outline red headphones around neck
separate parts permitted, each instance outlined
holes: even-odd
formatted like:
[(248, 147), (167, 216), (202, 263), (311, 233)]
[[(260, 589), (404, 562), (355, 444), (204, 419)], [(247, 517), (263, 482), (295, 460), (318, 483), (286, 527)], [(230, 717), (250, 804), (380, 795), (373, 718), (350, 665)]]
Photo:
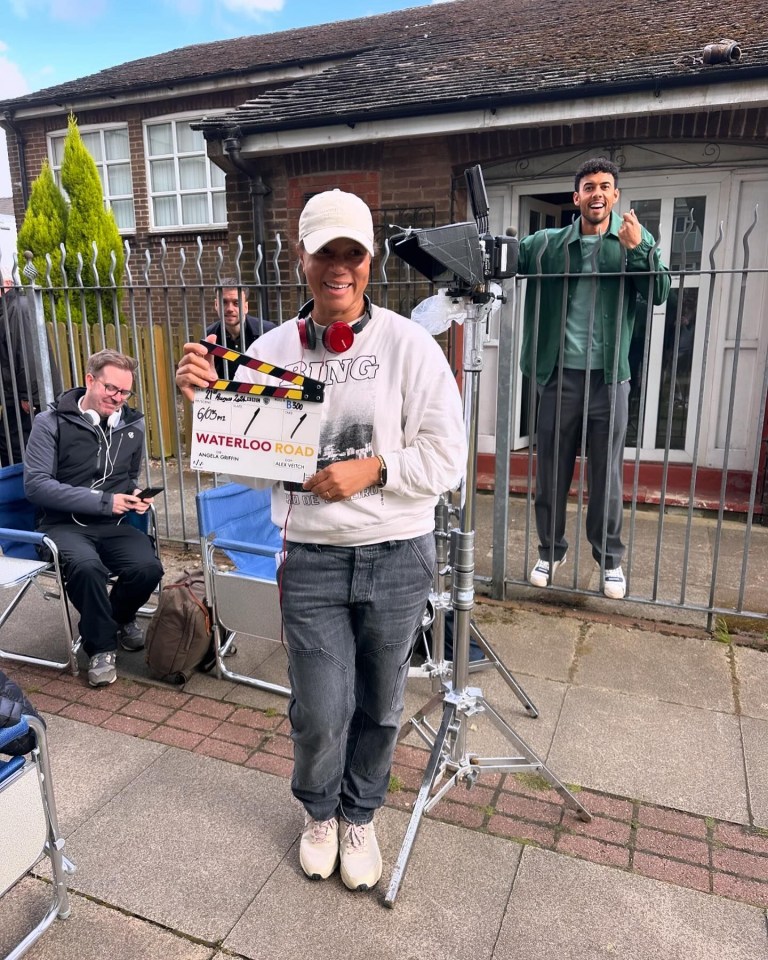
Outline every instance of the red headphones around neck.
[[(371, 318), (371, 305), (368, 296), (364, 295), (365, 312), (362, 318), (351, 325), (342, 321), (336, 321), (323, 328), (321, 342), (325, 349), (334, 354), (344, 353), (350, 349), (354, 341), (356, 335), (362, 331)], [(314, 306), (314, 300), (310, 299), (299, 310), (297, 322), (300, 341), (302, 346), (307, 349), (314, 350), (318, 344), (317, 328), (312, 318), (311, 313)]]

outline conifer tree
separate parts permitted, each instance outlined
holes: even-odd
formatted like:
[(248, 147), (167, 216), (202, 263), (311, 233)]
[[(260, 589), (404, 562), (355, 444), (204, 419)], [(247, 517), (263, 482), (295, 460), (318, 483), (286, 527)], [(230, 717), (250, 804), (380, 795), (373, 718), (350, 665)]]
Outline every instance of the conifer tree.
[[(112, 251), (115, 255), (114, 281), (118, 288), (118, 303), (124, 268), (124, 255), (121, 237), (112, 210), (105, 210), (102, 185), (96, 165), (82, 141), (75, 117), (70, 114), (67, 136), (65, 140), (61, 174), (62, 185), (69, 198), (69, 207), (65, 242), (66, 252), (66, 268), (73, 294), (72, 301), (73, 307), (79, 307), (79, 295), (80, 285), (77, 280), (77, 254), (81, 253), (83, 264), (81, 275), (84, 288), (102, 287), (102, 316), (105, 322), (118, 322), (119, 316), (113, 316), (110, 273)], [(91, 289), (85, 296), (87, 319), (91, 324), (98, 319), (97, 296)], [(96, 246), (96, 277), (93, 272), (94, 242)], [(73, 318), (80, 310), (74, 309)]]
[[(40, 175), (33, 181), (24, 221), (18, 233), (17, 245), (20, 272), (26, 265), (25, 251), (32, 251), (32, 262), (37, 272), (36, 282), (46, 284), (48, 271), (46, 254), (51, 255), (50, 284), (54, 288), (62, 285), (60, 244), (66, 241), (67, 205), (55, 181), (47, 159), (43, 164)], [(22, 273), (22, 281), (28, 278)]]

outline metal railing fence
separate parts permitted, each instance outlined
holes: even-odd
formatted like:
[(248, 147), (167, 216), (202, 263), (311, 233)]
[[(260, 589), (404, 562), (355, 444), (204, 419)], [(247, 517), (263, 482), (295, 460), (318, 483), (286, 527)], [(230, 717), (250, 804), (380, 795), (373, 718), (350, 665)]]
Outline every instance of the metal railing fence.
[[(723, 229), (708, 256), (708, 266), (680, 264), (662, 322), (649, 301), (639, 304), (631, 352), (630, 442), (625, 459), (625, 528), (628, 600), (703, 614), (710, 627), (715, 616), (735, 613), (761, 620), (767, 618), (768, 600), (761, 588), (767, 541), (755, 522), (762, 516), (763, 426), (768, 380), (764, 342), (755, 347), (753, 326), (745, 332), (748, 306), (758, 302), (767, 267), (752, 265), (756, 217), (742, 240), (742, 263), (730, 269), (718, 262)], [(278, 323), (293, 316), (309, 294), (298, 270), (288, 271), (283, 243), (277, 235), (267, 257), (261, 249), (251, 277), (241, 268), (242, 242), (238, 242), (232, 268), (217, 247), (213, 272), (205, 270), (202, 239), (189, 251), (161, 243), (162, 256), (137, 255), (126, 242), (126, 270), (119, 284), (112, 275), (106, 283), (81, 262), (77, 286), (48, 274), (23, 283), (17, 263), (0, 266), (0, 281), (10, 282), (11, 295), (0, 297), (0, 358), (4, 370), (0, 386), (0, 463), (21, 460), (29, 427), (24, 408), (43, 409), (61, 388), (83, 383), (84, 362), (91, 352), (109, 346), (137, 356), (140, 366), (136, 401), (147, 417), (145, 484), (165, 486), (158, 508), (160, 536), (181, 545), (198, 543), (194, 495), (217, 478), (188, 470), (191, 413), (175, 391), (174, 370), (184, 341), (198, 339), (216, 318), (215, 302), (227, 277), (250, 290), (250, 306), (268, 304), (269, 318)], [(526, 580), (537, 555), (534, 518), (536, 395), (519, 371), (522, 284), (538, 278), (534, 275), (511, 282), (498, 333), (498, 383), (483, 387), (496, 400), (496, 445), (490, 573), (479, 578), (497, 599), (530, 587)], [(568, 510), (571, 574), (557, 577), (550, 590), (585, 595), (599, 595), (599, 584), (581, 532), (588, 495), (584, 458), (580, 458)], [(433, 292), (431, 285), (390, 254), (386, 242), (368, 291), (375, 303), (408, 315), (415, 304)], [(703, 429), (712, 408), (712, 373), (719, 364), (725, 372), (727, 407), (720, 411), (717, 429), (723, 436), (719, 497), (703, 497), (700, 480), (705, 463)], [(744, 425), (738, 387), (748, 365), (754, 386), (753, 408), (759, 413), (754, 423)], [(510, 475), (510, 455), (516, 429), (529, 437), (524, 475)], [(750, 466), (734, 469), (729, 462), (735, 429), (753, 453)], [(744, 488), (735, 517), (728, 511), (730, 486), (736, 475)], [(659, 479), (651, 497), (643, 477), (651, 457)], [(687, 468), (686, 490), (670, 488), (670, 475)], [(724, 337), (723, 314), (736, 299)], [(590, 340), (596, 301), (591, 301)], [(94, 323), (77, 322), (84, 316), (96, 316)], [(726, 304), (724, 286), (735, 291)], [(686, 316), (696, 313), (692, 332)]]

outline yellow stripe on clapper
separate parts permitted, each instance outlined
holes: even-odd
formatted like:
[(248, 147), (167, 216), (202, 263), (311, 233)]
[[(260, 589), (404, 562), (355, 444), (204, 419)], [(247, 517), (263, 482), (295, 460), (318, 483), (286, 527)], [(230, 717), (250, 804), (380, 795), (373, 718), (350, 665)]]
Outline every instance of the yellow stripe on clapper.
[(294, 388), (251, 384), (243, 382), (218, 379), (209, 383), (209, 388), (213, 390), (310, 402), (324, 402), (324, 383), (297, 372), (291, 371), (202, 339), (200, 343), (213, 355), (230, 362), (234, 362), (280, 380), (286, 380), (296, 385)]

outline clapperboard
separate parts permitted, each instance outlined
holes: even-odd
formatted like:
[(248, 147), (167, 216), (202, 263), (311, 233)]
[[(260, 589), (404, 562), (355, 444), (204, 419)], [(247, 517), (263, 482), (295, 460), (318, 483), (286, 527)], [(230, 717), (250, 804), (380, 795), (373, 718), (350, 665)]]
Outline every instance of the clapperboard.
[(232, 363), (245, 366), (284, 382), (274, 386), (219, 379), (212, 380), (207, 387), (196, 391), (192, 412), (191, 469), (295, 482), (299, 483), (316, 472), (321, 418), (320, 405), (324, 398), (324, 386), (322, 382), (259, 360), (217, 344), (201, 341), (209, 353)]

